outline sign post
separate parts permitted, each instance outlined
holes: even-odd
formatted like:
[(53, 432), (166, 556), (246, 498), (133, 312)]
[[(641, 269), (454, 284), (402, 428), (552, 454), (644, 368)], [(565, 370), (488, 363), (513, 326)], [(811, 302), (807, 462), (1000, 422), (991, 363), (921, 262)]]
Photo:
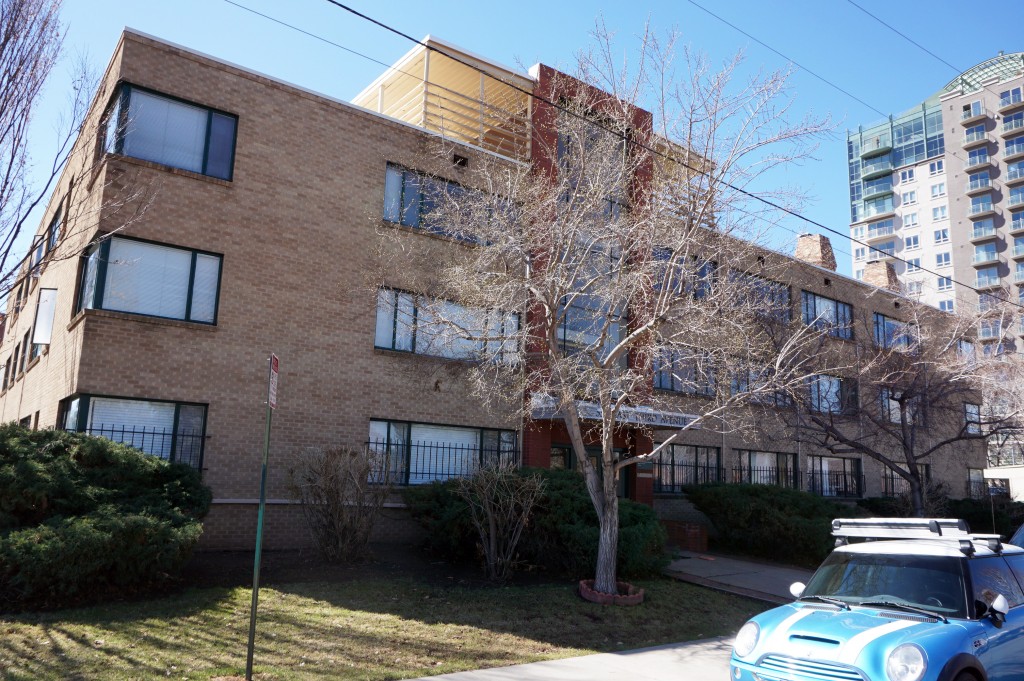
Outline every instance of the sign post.
[(260, 497), (258, 510), (251, 609), (247, 652), (246, 671), (245, 677), (247, 681), (252, 681), (255, 633), (261, 559), (262, 540), (266, 498), (266, 487), (272, 414), (277, 405), (277, 388), (279, 368), (279, 361), (276, 355), (272, 354), (269, 359), (268, 396), (266, 414), (266, 422), (260, 488)]

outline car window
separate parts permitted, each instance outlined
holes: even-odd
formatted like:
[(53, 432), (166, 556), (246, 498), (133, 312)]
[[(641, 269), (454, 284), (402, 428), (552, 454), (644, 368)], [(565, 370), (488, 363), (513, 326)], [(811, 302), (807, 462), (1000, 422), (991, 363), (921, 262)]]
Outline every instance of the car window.
[(1007, 600), (1011, 608), (1021, 604), (1024, 600), (1024, 593), (1003, 557), (971, 559), (968, 563), (973, 587), (974, 599), (983, 603), (986, 607), (990, 605), (994, 599), (996, 594), (1002, 594)]
[(1024, 554), (1017, 554), (1015, 555), (1004, 555), (1005, 560), (1008, 564), (1013, 574), (1016, 578), (1018, 585), (1024, 584)]

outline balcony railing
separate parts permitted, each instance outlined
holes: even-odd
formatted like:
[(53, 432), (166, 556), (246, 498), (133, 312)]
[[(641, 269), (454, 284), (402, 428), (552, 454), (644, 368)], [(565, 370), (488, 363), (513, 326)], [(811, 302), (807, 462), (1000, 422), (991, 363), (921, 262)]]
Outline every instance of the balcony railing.
[[(883, 471), (882, 477), (883, 489), (883, 496), (890, 497), (900, 496), (906, 494), (910, 491), (910, 485), (908, 481), (898, 474), (890, 470)], [(925, 474), (921, 484), (927, 485), (930, 481), (930, 475), (928, 469), (925, 469)]]
[(884, 153), (890, 151), (892, 147), (891, 137), (886, 134), (873, 137), (863, 141), (861, 145), (860, 156), (868, 156)]
[(147, 453), (169, 461), (183, 463), (201, 471), (205, 437), (202, 433), (190, 430), (176, 433), (170, 430), (139, 426), (97, 424), (78, 432), (101, 437), (133, 447)]
[(1012, 118), (1004, 121), (1002, 128), (1002, 132), (1005, 133), (1024, 128), (1024, 119), (1020, 118)]
[(725, 482), (725, 469), (720, 466), (673, 462), (671, 461), (655, 460), (654, 465), (654, 493), (676, 493), (681, 492), (683, 487), (689, 485)]
[(1008, 168), (1005, 177), (1005, 181), (1008, 182), (1024, 179), (1024, 167), (1018, 167), (1015, 166)]
[(1008, 197), (1007, 205), (1010, 209), (1015, 208), (1024, 207), (1024, 194), (1015, 194)]
[(991, 181), (988, 177), (983, 179), (979, 179), (973, 180), (969, 183), (968, 187), (968, 191), (971, 192), (991, 188)]
[(894, 225), (889, 225), (885, 227), (869, 229), (867, 233), (867, 238), (872, 239), (887, 236), (894, 234), (896, 230)]
[[(989, 224), (984, 226), (975, 226), (972, 232), (971, 239), (983, 239), (995, 236), (996, 232), (994, 225)], [(984, 222), (991, 222), (990, 219)]]
[(973, 106), (967, 109), (962, 112), (961, 121), (964, 122), (986, 116), (988, 113), (986, 107), (980, 105), (978, 106)]
[(893, 167), (891, 160), (887, 157), (884, 156), (862, 161), (861, 166), (861, 179), (868, 179), (875, 176), (883, 175), (892, 171)]
[(1015, 90), (1005, 97), (1001, 97), (999, 106), (1001, 110), (1024, 103), (1024, 99), (1020, 90)]
[[(1017, 142), (1015, 143), (1008, 143), (1004, 148), (1004, 152), (1003, 156), (1005, 160), (1012, 160), (1024, 154), (1024, 143)], [(1019, 137), (1014, 139), (1019, 141)]]
[(963, 140), (963, 145), (968, 145), (977, 143), (987, 141), (988, 137), (986, 132), (984, 130), (980, 131), (974, 131), (966, 133)]
[(732, 483), (746, 483), (772, 485), (790, 488), (799, 489), (799, 480), (798, 473), (795, 468), (775, 467), (742, 467), (733, 469)]
[(969, 157), (966, 163), (965, 169), (969, 170), (971, 169), (978, 168), (990, 164), (991, 160), (990, 156), (987, 153), (982, 155), (977, 155)]
[(386, 481), (396, 485), (415, 485), (470, 476), (484, 465), (500, 463), (520, 463), (519, 449), (503, 448), (489, 448), (441, 442), (388, 443), (384, 440), (371, 440), (366, 443), (367, 450), (384, 456), (380, 457), (378, 470), (373, 474), (376, 481)]
[(973, 264), (982, 264), (998, 261), (998, 253), (994, 250), (985, 250), (987, 251), (976, 252), (973, 257)]
[(984, 214), (993, 211), (993, 205), (990, 201), (985, 203), (975, 204), (970, 207), (968, 211), (968, 216), (975, 216)]
[(807, 474), (807, 491), (813, 494), (826, 497), (859, 498), (863, 496), (864, 480), (862, 475), (843, 471), (811, 472)]
[(986, 288), (1000, 285), (999, 284), (999, 277), (977, 277), (975, 285), (979, 288)]
[(1024, 270), (1021, 269), (1017, 269), (1014, 274), (1014, 283), (1024, 283)]

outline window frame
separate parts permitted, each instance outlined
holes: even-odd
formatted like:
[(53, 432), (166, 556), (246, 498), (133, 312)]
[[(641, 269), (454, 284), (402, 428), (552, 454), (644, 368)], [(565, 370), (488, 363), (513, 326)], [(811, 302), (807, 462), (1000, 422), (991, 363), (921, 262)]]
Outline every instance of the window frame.
[[(830, 336), (846, 340), (854, 340), (854, 316), (852, 304), (807, 290), (801, 290), (801, 313), (803, 324), (822, 330), (826, 330)], [(836, 322), (831, 322), (821, 317), (818, 308), (821, 301), (826, 301), (835, 305), (836, 315)]]
[[(217, 326), (219, 318), (220, 302), (223, 281), (224, 255), (219, 253), (117, 234), (104, 236), (84, 250), (80, 256), (78, 280), (75, 302), (75, 315), (89, 309), (102, 310), (135, 316), (178, 321), (209, 326)], [(103, 307), (110, 248), (110, 243), (116, 239), (138, 242), (143, 244), (189, 252), (191, 256), (185, 312), (185, 318), (169, 317), (147, 313), (111, 309)], [(200, 255), (218, 258), (219, 262), (217, 284), (215, 288), (212, 321), (197, 320), (191, 319), (197, 260)], [(88, 271), (88, 260), (94, 253), (98, 253), (91, 304), (87, 305), (85, 300)]]
[[(102, 152), (115, 154), (127, 158), (135, 158), (142, 161), (227, 182), (233, 182), (235, 164), (236, 160), (239, 116), (233, 113), (170, 94), (135, 84), (122, 79), (117, 84), (100, 121), (100, 134), (98, 140)], [(204, 139), (202, 170), (198, 171), (180, 167), (161, 161), (140, 158), (124, 153), (125, 134), (130, 132), (129, 125), (131, 90), (137, 90), (146, 94), (181, 104), (205, 110), (207, 115)], [(234, 125), (230, 148), (227, 178), (207, 172), (210, 154), (212, 123), (214, 114), (232, 118)], [(111, 119), (116, 115), (117, 119), (114, 128), (110, 128)], [(110, 133), (114, 135), (113, 144), (109, 138)]]
[[(846, 377), (829, 374), (816, 374), (807, 378), (808, 390), (809, 395), (808, 408), (812, 413), (821, 414), (829, 414), (839, 416), (854, 416), (859, 410), (859, 397), (856, 382)], [(837, 385), (838, 403), (832, 403), (821, 389), (822, 383), (826, 381), (830, 382), (835, 381)]]

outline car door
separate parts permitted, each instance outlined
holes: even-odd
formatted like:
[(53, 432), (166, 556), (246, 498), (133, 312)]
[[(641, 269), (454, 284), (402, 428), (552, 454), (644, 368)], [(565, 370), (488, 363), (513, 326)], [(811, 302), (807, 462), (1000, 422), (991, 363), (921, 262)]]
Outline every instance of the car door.
[[(977, 655), (986, 669), (989, 681), (1005, 681), (1024, 678), (1024, 593), (1007, 560), (1000, 555), (971, 559), (967, 561), (971, 579), (976, 615), (980, 616), (983, 634), (973, 642)], [(1005, 621), (998, 625), (986, 612), (997, 594), (1002, 594), (1007, 600), (1010, 607)], [(1018, 562), (1018, 566), (1024, 576), (1024, 563)], [(1011, 558), (1015, 560), (1024, 559), (1024, 553)]]

